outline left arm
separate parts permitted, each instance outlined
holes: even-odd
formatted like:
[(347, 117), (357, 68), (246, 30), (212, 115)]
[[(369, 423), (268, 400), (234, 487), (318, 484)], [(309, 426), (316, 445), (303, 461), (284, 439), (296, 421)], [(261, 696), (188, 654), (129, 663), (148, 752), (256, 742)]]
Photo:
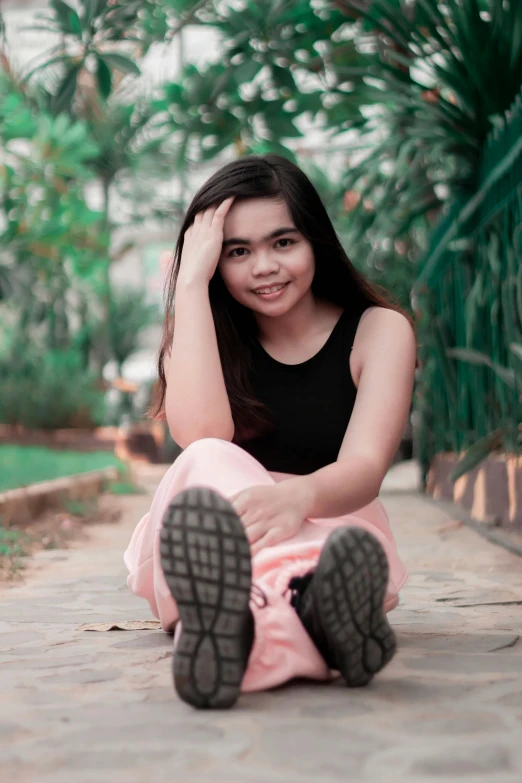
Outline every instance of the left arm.
[(353, 347), (355, 364), (360, 371), (356, 401), (336, 462), (305, 476), (293, 477), (281, 483), (291, 484), (296, 493), (301, 493), (306, 499), (306, 517), (319, 518), (336, 517), (351, 513), (368, 504), (378, 496), (381, 485), (398, 449), (409, 412), (413, 389), (416, 357), (416, 343), (414, 333), (406, 318), (396, 311), (377, 307), (368, 313), (359, 326), (356, 343)]

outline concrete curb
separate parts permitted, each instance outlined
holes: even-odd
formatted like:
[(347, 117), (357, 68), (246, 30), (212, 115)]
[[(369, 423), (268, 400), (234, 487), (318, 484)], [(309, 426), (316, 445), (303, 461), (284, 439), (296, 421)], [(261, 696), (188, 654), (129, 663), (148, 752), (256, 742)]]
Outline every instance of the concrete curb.
[(0, 520), (4, 526), (19, 524), (29, 521), (47, 509), (60, 506), (64, 499), (75, 500), (84, 500), (98, 495), (104, 488), (105, 483), (116, 480), (118, 476), (118, 470), (114, 465), (106, 468), (73, 475), (10, 490), (0, 494)]

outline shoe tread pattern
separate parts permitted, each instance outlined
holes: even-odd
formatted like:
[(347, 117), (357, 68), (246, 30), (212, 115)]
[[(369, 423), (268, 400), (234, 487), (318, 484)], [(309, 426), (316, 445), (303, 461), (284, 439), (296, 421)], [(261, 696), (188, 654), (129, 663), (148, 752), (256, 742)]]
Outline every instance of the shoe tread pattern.
[(178, 606), (182, 629), (174, 655), (173, 668), (176, 690), (182, 699), (199, 708), (230, 707), (238, 697), (245, 666), (243, 642), (245, 618), (249, 610), (251, 583), (251, 565), (250, 548), (240, 519), (229, 502), (211, 489), (198, 487), (186, 490), (176, 496), (169, 506), (164, 517), (160, 538), (161, 565), (169, 588)]
[(316, 570), (318, 607), (323, 626), (339, 670), (349, 687), (365, 686), (392, 658), (396, 650), (395, 635), (383, 611), (383, 603), (388, 581), (389, 568), (384, 550), (375, 537), (363, 529), (351, 528), (339, 528), (331, 534), (323, 550)]

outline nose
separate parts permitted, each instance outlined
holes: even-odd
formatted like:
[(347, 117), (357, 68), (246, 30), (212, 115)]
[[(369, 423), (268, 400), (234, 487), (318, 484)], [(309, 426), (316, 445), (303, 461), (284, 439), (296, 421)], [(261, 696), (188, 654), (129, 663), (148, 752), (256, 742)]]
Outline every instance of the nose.
[(252, 275), (255, 277), (265, 276), (279, 271), (280, 265), (277, 259), (272, 254), (269, 249), (260, 249), (255, 254), (252, 269)]

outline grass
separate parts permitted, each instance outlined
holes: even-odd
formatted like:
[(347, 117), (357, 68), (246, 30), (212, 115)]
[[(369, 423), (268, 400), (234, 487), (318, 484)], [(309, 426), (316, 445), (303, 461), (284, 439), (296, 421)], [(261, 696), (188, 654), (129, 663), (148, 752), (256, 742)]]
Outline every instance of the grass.
[(128, 495), (145, 494), (145, 490), (139, 487), (137, 487), (128, 481), (123, 481), (119, 482), (115, 482), (109, 483), (106, 490), (112, 494), (121, 495)]
[(67, 498), (63, 498), (61, 502), (62, 506), (72, 515), (76, 517), (83, 518), (91, 517), (96, 513), (98, 506), (98, 500), (97, 495), (83, 500), (75, 500)]
[(125, 471), (125, 465), (111, 452), (104, 451), (90, 452), (82, 452), (50, 449), (38, 446), (20, 446), (8, 444), (0, 444), (0, 492), (16, 488), (27, 486), (31, 484), (113, 466), (117, 467), (122, 475)]
[[(134, 485), (129, 467), (109, 451), (91, 452), (65, 451), (33, 446), (19, 446), (8, 444), (0, 444), (0, 492), (29, 485), (35, 483), (113, 466), (118, 469), (118, 480), (106, 483), (106, 490), (111, 493), (121, 495), (140, 494), (145, 491)], [(49, 549), (63, 546), (64, 534), (60, 528), (50, 531), (48, 526), (44, 529), (36, 527), (29, 531), (3, 527), (0, 516), (0, 580), (13, 578), (24, 566), (24, 558), (36, 549)], [(66, 512), (77, 518), (95, 518), (98, 506), (98, 496), (79, 500), (63, 498), (61, 503)]]
[(26, 549), (29, 538), (23, 531), (7, 529), (3, 528), (0, 522), (0, 577), (12, 577), (14, 573), (22, 567), (22, 559), (27, 553)]
[(25, 550), (23, 546), (23, 540), (26, 537), (22, 531), (6, 529), (0, 525), (0, 557), (6, 557), (10, 558), (22, 556), (25, 554)]

